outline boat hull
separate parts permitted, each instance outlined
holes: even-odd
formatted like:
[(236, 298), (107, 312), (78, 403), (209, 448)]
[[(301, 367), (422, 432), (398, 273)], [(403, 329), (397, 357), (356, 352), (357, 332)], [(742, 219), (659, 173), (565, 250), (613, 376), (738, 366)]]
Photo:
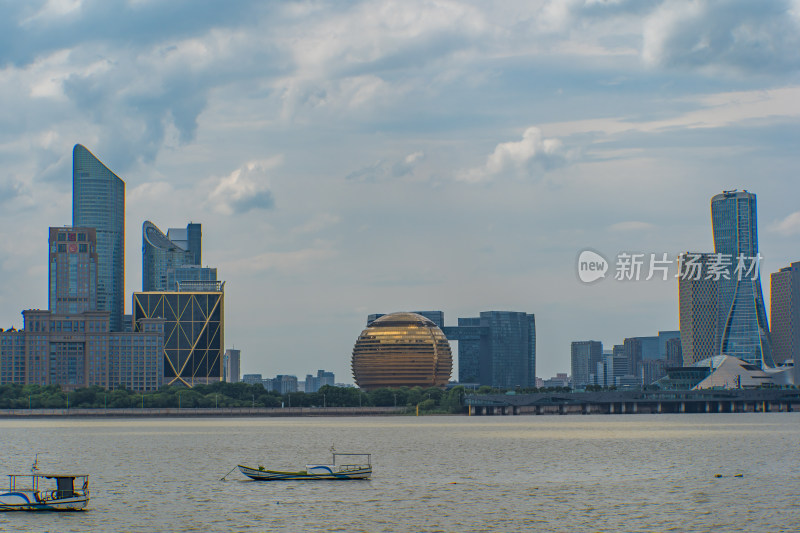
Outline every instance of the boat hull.
[(79, 511), (84, 509), (88, 504), (89, 498), (85, 496), (78, 496), (70, 498), (65, 498), (53, 500), (40, 500), (33, 492), (25, 491), (14, 491), (0, 494), (0, 512), (13, 511)]
[(246, 476), (259, 481), (280, 481), (303, 480), (348, 480), (369, 479), (372, 472), (371, 466), (367, 466), (344, 470), (338, 470), (334, 467), (326, 465), (309, 465), (305, 471), (300, 471), (294, 472), (270, 470), (259, 468), (253, 468), (241, 465), (238, 465), (239, 470)]

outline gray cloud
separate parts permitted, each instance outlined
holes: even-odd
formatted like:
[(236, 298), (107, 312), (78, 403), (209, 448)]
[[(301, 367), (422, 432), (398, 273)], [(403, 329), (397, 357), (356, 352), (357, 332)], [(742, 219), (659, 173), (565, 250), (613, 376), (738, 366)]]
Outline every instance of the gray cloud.
[(643, 56), (651, 64), (672, 67), (695, 68), (717, 67), (745, 72), (784, 74), (787, 69), (795, 71), (800, 67), (800, 13), (796, 3), (789, 0), (778, 0), (766, 2), (755, 2), (747, 0), (711, 0), (702, 2), (666, 2), (645, 22)]
[(401, 158), (391, 161), (383, 159), (352, 172), (346, 176), (346, 179), (351, 180), (370, 182), (380, 181), (405, 177), (413, 174), (415, 170), (424, 159), (426, 155), (421, 151), (416, 151)]
[(217, 212), (225, 215), (242, 214), (255, 209), (267, 210), (274, 208), (274, 197), (268, 186), (268, 171), (280, 163), (280, 158), (275, 158), (271, 160), (250, 162), (235, 170), (227, 176), (219, 180), (209, 197), (209, 205)]

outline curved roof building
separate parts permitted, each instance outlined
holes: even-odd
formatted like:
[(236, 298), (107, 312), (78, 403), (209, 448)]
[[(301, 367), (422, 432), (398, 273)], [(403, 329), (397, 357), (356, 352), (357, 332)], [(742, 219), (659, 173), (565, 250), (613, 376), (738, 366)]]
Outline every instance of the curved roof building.
[(143, 251), (142, 282), (143, 292), (174, 290), (167, 286), (167, 276), (170, 270), (187, 265), (194, 265), (194, 255), (192, 251), (182, 247), (168, 238), (159, 228), (149, 221), (144, 221), (142, 231)]
[(124, 311), (125, 182), (121, 179), (82, 145), (76, 144), (73, 149), (73, 227), (96, 228), (97, 273), (96, 310), (110, 312), (110, 331), (121, 331)]
[(429, 319), (417, 314), (404, 312), (385, 315), (372, 322), (360, 335), (353, 349), (352, 360), (352, 370), (356, 384), (365, 391), (385, 387), (446, 387), (452, 371), (452, 355), (449, 343), (441, 329)]

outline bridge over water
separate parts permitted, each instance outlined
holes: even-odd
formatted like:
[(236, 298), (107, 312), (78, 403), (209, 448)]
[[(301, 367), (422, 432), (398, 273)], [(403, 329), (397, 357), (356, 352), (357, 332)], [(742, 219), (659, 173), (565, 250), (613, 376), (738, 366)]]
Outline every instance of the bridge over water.
[(477, 415), (560, 414), (614, 414), (701, 413), (778, 412), (789, 412), (800, 410), (800, 389), (708, 389), (693, 391), (618, 391), (518, 394), (467, 394), (463, 400), (469, 414)]

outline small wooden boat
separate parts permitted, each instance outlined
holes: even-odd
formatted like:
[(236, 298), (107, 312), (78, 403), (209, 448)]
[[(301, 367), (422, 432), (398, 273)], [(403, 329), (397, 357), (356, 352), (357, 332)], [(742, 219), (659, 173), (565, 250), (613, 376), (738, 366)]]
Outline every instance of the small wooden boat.
[[(32, 466), (30, 474), (9, 474), (9, 492), (0, 493), (0, 511), (76, 511), (84, 509), (87, 505), (90, 497), (88, 484), (89, 476), (85, 474), (52, 474), (39, 472), (36, 461)], [(25, 486), (25, 479), (30, 479), (30, 486)]]
[[(371, 454), (338, 453), (334, 452), (331, 464), (307, 464), (305, 470), (295, 471), (284, 471), (267, 469), (263, 466), (254, 468), (242, 465), (238, 465), (239, 470), (246, 476), (252, 479), (262, 481), (289, 480), (344, 480), (369, 479), (372, 473)], [(356, 462), (352, 458), (360, 458)]]

